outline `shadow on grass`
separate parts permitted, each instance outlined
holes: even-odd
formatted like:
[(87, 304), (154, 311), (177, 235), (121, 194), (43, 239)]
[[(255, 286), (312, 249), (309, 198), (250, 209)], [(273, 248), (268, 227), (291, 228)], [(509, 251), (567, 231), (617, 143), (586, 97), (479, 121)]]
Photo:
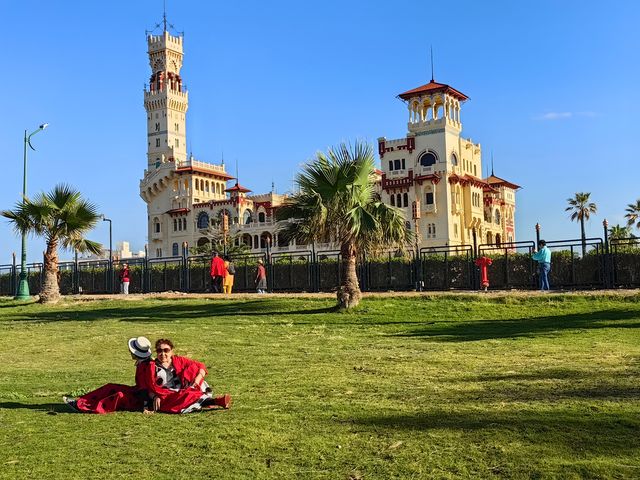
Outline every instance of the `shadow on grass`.
[(55, 414), (63, 414), (78, 413), (72, 411), (65, 403), (46, 403), (38, 404), (14, 402), (8, 401), (10, 402), (0, 402), (0, 409), (7, 409), (11, 410), (16, 409), (22, 409), (33, 410)]
[(410, 415), (384, 415), (361, 417), (341, 422), (377, 428), (403, 430), (457, 430), (465, 432), (482, 431), (494, 434), (497, 438), (501, 435), (517, 436), (529, 443), (540, 443), (550, 447), (563, 446), (582, 452), (631, 452), (640, 448), (640, 438), (637, 434), (640, 422), (633, 414), (598, 414), (574, 412), (565, 410), (544, 412), (525, 411), (510, 413), (504, 413), (483, 409), (471, 411), (432, 411)]
[(211, 302), (158, 304), (152, 305), (135, 305), (107, 306), (95, 308), (72, 308), (56, 310), (28, 312), (22, 311), (12, 315), (6, 315), (2, 320), (28, 322), (83, 321), (97, 321), (109, 319), (118, 319), (122, 321), (147, 322), (171, 321), (185, 319), (212, 319), (218, 317), (265, 316), (294, 315), (305, 316), (331, 313), (337, 311), (334, 305), (327, 307), (303, 309), (285, 309), (286, 305), (274, 305), (273, 301), (255, 301), (220, 303)]
[(525, 337), (540, 335), (547, 335), (564, 330), (616, 328), (640, 328), (640, 314), (637, 310), (609, 309), (583, 313), (574, 313), (555, 316), (533, 317), (503, 320), (487, 319), (489, 320), (461, 321), (446, 323), (441, 323), (395, 335), (403, 337), (421, 337), (427, 340), (439, 342), (454, 342)]

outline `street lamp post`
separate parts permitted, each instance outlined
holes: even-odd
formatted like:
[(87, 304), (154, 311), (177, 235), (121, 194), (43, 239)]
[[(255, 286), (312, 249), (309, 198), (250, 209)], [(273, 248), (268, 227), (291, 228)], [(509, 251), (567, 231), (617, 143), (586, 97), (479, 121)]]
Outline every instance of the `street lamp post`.
[(112, 260), (112, 220), (108, 218), (102, 213), (102, 220), (109, 222), (109, 283), (110, 293), (113, 293), (113, 287), (112, 283), (113, 283)]
[[(25, 300), (30, 298), (29, 286), (28, 285), (26, 265), (27, 257), (26, 236), (26, 232), (22, 232), (21, 239), (21, 266), (20, 277), (17, 294), (15, 298), (17, 300)], [(27, 134), (27, 130), (25, 130), (24, 139), (23, 168), (23, 202), (25, 202), (27, 193), (27, 146), (28, 146), (35, 151), (35, 149), (30, 142), (31, 137), (37, 133), (48, 127), (48, 122), (40, 125), (38, 129), (28, 135)]]

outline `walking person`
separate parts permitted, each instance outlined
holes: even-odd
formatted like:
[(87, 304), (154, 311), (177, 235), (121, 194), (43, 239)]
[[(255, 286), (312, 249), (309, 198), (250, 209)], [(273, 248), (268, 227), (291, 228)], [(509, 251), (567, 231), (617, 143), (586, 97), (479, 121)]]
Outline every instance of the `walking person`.
[(128, 295), (129, 291), (130, 277), (130, 273), (128, 263), (124, 263), (122, 268), (119, 274), (119, 276), (121, 283), (120, 294)]
[(259, 259), (258, 261), (257, 270), (255, 281), (257, 293), (262, 294), (266, 293), (267, 289), (267, 280), (266, 271), (263, 260)]
[(546, 241), (541, 239), (538, 243), (538, 250), (533, 252), (532, 259), (538, 262), (539, 266), (540, 291), (549, 291), (550, 289), (548, 278), (551, 266), (551, 251), (546, 246)]
[(226, 271), (226, 275), (223, 281), (223, 293), (228, 294), (232, 294), (233, 282), (234, 284), (235, 267), (231, 258), (227, 256), (225, 259), (224, 263)]
[(218, 251), (214, 251), (213, 256), (211, 262), (210, 274), (212, 279), (212, 293), (221, 293), (222, 291), (223, 281), (226, 276), (226, 270), (223, 259), (219, 255)]

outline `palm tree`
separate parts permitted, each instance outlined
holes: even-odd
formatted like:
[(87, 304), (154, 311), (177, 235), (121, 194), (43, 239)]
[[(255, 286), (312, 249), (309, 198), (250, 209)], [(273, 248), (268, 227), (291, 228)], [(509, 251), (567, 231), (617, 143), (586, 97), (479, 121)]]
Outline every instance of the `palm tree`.
[(81, 253), (88, 252), (99, 254), (101, 250), (101, 244), (85, 239), (84, 235), (95, 226), (100, 218), (96, 206), (83, 199), (80, 193), (67, 185), (59, 184), (49, 193), (41, 193), (33, 201), (25, 198), (11, 210), (1, 211), (0, 215), (9, 219), (17, 233), (32, 233), (44, 237), (46, 244), (46, 251), (44, 257), (44, 279), (40, 294), (40, 302), (45, 303), (56, 303), (60, 297), (58, 281), (58, 246), (76, 250)]
[(627, 226), (620, 226), (619, 224), (613, 226), (609, 228), (609, 240), (619, 240), (629, 238), (631, 238), (631, 227)]
[(569, 205), (564, 211), (571, 211), (570, 219), (573, 221), (579, 220), (581, 225), (582, 255), (584, 256), (586, 252), (586, 239), (584, 221), (589, 220), (591, 213), (595, 214), (597, 211), (597, 207), (595, 203), (589, 202), (591, 193), (579, 192), (572, 198), (566, 199)]
[(632, 203), (627, 205), (626, 211), (625, 218), (627, 218), (627, 222), (628, 226), (633, 226), (636, 222), (636, 228), (640, 229), (640, 199), (637, 199), (635, 204)]
[(394, 246), (402, 248), (413, 238), (411, 231), (407, 229), (403, 212), (399, 209), (382, 203), (374, 188), (375, 169), (373, 151), (369, 144), (356, 142), (353, 147), (344, 144), (330, 149), (325, 153), (319, 152), (314, 161), (306, 165), (296, 178), (299, 191), (290, 197), (278, 211), (277, 220), (288, 221), (279, 230), (284, 239), (305, 243), (335, 241), (340, 245), (341, 261), (341, 283), (337, 293), (338, 307), (343, 310), (357, 306), (361, 298), (361, 294), (356, 273), (356, 260), (358, 255), (375, 253)]

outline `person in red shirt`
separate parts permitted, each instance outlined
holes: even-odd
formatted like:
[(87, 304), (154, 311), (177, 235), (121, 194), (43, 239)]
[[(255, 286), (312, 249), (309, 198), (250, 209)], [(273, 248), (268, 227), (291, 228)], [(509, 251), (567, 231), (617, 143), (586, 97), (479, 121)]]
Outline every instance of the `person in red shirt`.
[(128, 342), (129, 351), (136, 364), (136, 386), (109, 383), (76, 399), (65, 396), (62, 400), (69, 405), (72, 410), (81, 413), (89, 413), (104, 414), (117, 411), (139, 411), (152, 412), (146, 407), (147, 393), (140, 383), (137, 373), (142, 364), (151, 365), (152, 361), (151, 343), (146, 337), (141, 336), (132, 338)]
[(138, 367), (136, 374), (136, 384), (146, 391), (152, 403), (154, 411), (168, 413), (189, 413), (204, 409), (219, 407), (227, 409), (231, 403), (231, 395), (225, 394), (214, 398), (208, 385), (204, 380), (208, 370), (201, 362), (173, 354), (173, 343), (168, 339), (158, 339), (155, 345), (157, 357), (155, 361), (142, 363)]
[(129, 267), (127, 263), (124, 263), (123, 266), (122, 270), (120, 272), (121, 289), (121, 293), (125, 295), (128, 295), (129, 291), (130, 275)]
[(227, 271), (224, 264), (224, 260), (220, 257), (218, 252), (214, 251), (211, 262), (210, 273), (212, 280), (212, 291), (215, 293), (222, 293), (222, 286), (224, 278), (226, 277)]
[(267, 289), (267, 280), (266, 271), (263, 260), (259, 258), (257, 269), (255, 281), (257, 293), (262, 294), (266, 293)]

